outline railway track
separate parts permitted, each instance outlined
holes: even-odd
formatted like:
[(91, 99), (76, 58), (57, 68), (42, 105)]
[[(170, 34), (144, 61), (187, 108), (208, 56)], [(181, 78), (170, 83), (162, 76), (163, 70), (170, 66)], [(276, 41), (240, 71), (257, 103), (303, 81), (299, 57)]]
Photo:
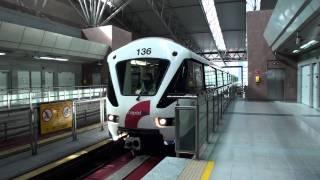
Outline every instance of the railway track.
[(174, 146), (168, 146), (163, 149), (157, 153), (147, 153), (136, 155), (134, 155), (129, 151), (123, 148), (124, 144), (124, 140), (121, 139), (115, 142), (111, 142), (103, 146), (86, 153), (86, 154), (80, 156), (49, 170), (39, 174), (31, 178), (36, 180), (41, 179), (51, 180), (62, 179), (85, 179), (89, 180), (112, 179), (125, 179), (127, 180), (140, 179), (146, 174), (155, 166), (166, 156), (174, 156)]

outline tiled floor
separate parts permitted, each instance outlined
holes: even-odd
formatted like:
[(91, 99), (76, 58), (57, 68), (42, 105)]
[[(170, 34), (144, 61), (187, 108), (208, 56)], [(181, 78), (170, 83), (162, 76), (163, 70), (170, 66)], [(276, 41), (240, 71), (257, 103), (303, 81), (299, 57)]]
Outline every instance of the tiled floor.
[(224, 125), (220, 132), (220, 137), (216, 145), (209, 145), (207, 155), (206, 159), (215, 160), (215, 167), (212, 173), (211, 178), (215, 180), (242, 180), (251, 180), (269, 179), (278, 180), (282, 179), (291, 180), (295, 179), (300, 180), (316, 180), (320, 179), (320, 112), (301, 104), (280, 102), (261, 102), (237, 101), (231, 105), (224, 116)]

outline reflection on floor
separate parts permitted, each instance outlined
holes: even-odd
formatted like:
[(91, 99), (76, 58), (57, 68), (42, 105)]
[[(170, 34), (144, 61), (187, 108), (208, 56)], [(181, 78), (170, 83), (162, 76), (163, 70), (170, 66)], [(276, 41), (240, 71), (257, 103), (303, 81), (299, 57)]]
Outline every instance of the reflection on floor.
[(301, 104), (281, 102), (266, 102), (236, 101), (229, 108), (224, 116), (224, 125), (220, 132), (220, 137), (216, 144), (209, 146), (203, 158), (215, 161), (215, 167), (211, 175), (211, 179), (219, 180), (230, 179), (238, 180), (281, 179), (291, 180), (294, 179), (302, 179), (306, 180), (320, 179), (320, 112)]

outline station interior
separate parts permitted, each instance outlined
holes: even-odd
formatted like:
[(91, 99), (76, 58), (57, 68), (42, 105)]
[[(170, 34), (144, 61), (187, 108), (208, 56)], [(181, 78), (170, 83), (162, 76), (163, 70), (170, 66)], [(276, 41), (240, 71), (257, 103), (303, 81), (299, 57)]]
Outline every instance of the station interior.
[(146, 180), (181, 179), (248, 180), (272, 179), (280, 180), (320, 180), (320, 0), (0, 0), (0, 179), (85, 179), (89, 180), (108, 179), (142, 179)]

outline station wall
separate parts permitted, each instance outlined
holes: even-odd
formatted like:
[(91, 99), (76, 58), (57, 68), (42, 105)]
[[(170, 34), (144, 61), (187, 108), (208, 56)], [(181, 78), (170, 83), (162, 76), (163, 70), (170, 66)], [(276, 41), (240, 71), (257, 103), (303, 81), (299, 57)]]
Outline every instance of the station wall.
[[(269, 10), (263, 11), (248, 12), (247, 15), (248, 60), (248, 87), (246, 97), (250, 100), (275, 100), (296, 101), (297, 97), (297, 60), (291, 57), (282, 56), (278, 54), (276, 56), (272, 51), (272, 50), (268, 45), (263, 35), (265, 29), (270, 17), (273, 11)], [(261, 81), (257, 83), (256, 80), (256, 76), (260, 76)]]
[(14, 57), (0, 56), (0, 89), (8, 89), (36, 87), (69, 86), (81, 85), (82, 71), (81, 64), (70, 63), (66, 62), (55, 62), (39, 60), (34, 60), (21, 57), (20, 58)]

